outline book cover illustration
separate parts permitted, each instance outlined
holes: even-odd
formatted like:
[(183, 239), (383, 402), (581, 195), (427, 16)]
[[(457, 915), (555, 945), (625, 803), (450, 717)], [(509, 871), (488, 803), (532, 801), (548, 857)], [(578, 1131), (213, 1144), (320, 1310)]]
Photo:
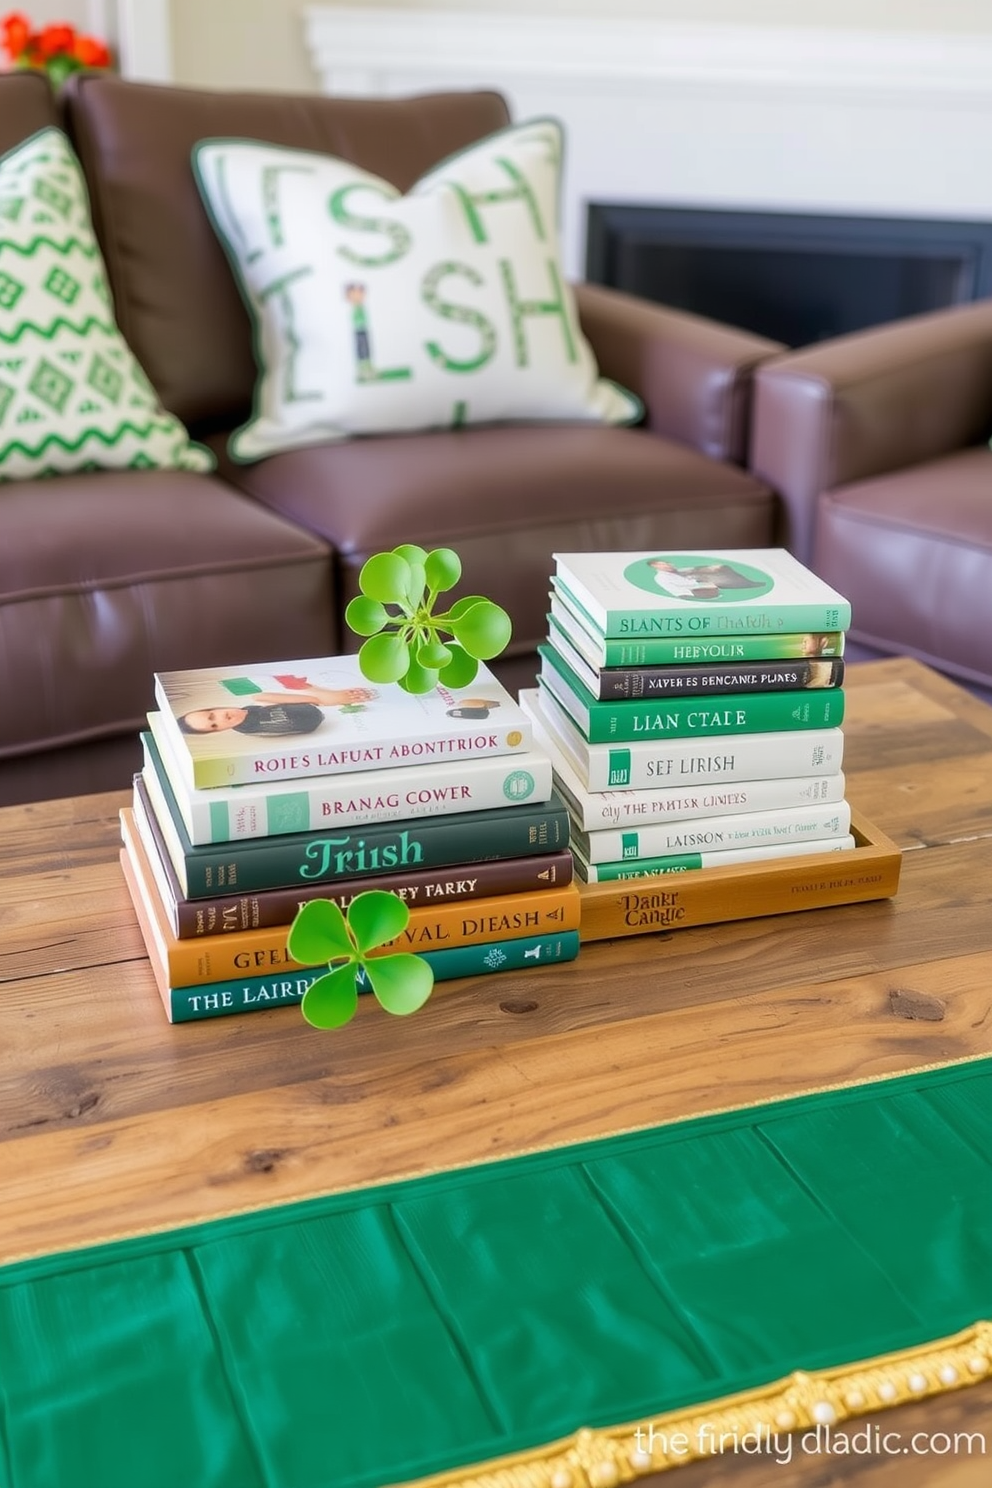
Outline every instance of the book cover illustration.
[(155, 694), (189, 786), (200, 789), (264, 780), (299, 778), (331, 773), (382, 769), (528, 751), (531, 741), (529, 722), (505, 689), (483, 664), (471, 686), (453, 690), (440, 685), (423, 695), (409, 694), (396, 684), (370, 686), (359, 669), (357, 655), (268, 663), (257, 666), (165, 672), (155, 675)]
[(727, 635), (778, 632), (830, 633), (848, 629), (852, 612), (848, 601), (783, 549), (742, 549), (738, 550), (556, 554), (555, 589), (596, 634), (609, 638)]

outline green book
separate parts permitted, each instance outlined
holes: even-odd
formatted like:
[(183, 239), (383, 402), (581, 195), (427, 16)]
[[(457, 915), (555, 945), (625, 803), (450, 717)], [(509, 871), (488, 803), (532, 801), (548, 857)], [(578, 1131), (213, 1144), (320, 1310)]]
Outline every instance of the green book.
[(831, 633), (848, 629), (851, 619), (851, 603), (784, 549), (756, 548), (703, 552), (615, 552), (556, 554), (555, 587), (594, 634), (611, 639), (640, 639), (644, 637), (701, 637), (783, 632)]
[(554, 648), (544, 644), (538, 648), (542, 661), (540, 679), (589, 743), (636, 742), (684, 737), (771, 733), (839, 726), (844, 716), (844, 694), (841, 688), (693, 697), (679, 696), (649, 701), (597, 701)]
[(594, 633), (587, 617), (582, 618), (568, 606), (559, 592), (551, 591), (548, 619), (551, 628), (564, 633), (590, 666), (601, 670), (658, 665), (708, 664), (810, 658), (835, 658), (843, 656), (845, 639), (844, 632), (816, 633), (739, 633), (729, 636), (649, 636), (611, 640)]
[(141, 777), (185, 898), (193, 900), (221, 893), (242, 893), (309, 883), (337, 881), (407, 869), (444, 866), (523, 856), (559, 850), (568, 846), (568, 812), (557, 793), (547, 803), (369, 824), (353, 829), (343, 826), (330, 831), (300, 833), (197, 846), (191, 844), (167, 777), (157, 761), (154, 740), (149, 736), (144, 740), (150, 760)]
[[(253, 1011), (300, 1002), (309, 986), (326, 971), (325, 966), (266, 977), (247, 978), (180, 988), (169, 988), (166, 1008), (170, 1022), (182, 1022)], [(436, 981), (490, 974), (573, 960), (577, 957), (580, 943), (578, 930), (512, 940), (505, 940), (418, 954), (431, 966)], [(359, 974), (359, 990), (366, 993), (371, 990)]]

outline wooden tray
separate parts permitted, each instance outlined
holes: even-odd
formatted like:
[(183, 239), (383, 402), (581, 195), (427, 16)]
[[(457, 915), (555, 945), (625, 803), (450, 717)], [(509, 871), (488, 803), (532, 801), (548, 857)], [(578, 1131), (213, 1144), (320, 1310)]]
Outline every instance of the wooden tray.
[(603, 883), (579, 884), (582, 900), (580, 935), (584, 942), (890, 897), (897, 893), (901, 863), (901, 849), (855, 810), (851, 830), (858, 845), (851, 851), (812, 853), (806, 856), (716, 867)]

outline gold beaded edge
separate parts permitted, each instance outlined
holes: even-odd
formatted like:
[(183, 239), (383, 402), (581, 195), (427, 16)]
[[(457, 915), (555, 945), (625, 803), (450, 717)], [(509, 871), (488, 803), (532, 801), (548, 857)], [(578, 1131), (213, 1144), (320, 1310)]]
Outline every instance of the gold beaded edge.
[(774, 1435), (839, 1425), (847, 1419), (957, 1390), (992, 1378), (992, 1321), (983, 1321), (947, 1339), (832, 1370), (809, 1373), (798, 1371), (774, 1383), (713, 1402), (606, 1429), (583, 1429), (571, 1437), (537, 1449), (418, 1480), (407, 1488), (611, 1488), (700, 1459), (721, 1454), (721, 1442), (768, 1441)]

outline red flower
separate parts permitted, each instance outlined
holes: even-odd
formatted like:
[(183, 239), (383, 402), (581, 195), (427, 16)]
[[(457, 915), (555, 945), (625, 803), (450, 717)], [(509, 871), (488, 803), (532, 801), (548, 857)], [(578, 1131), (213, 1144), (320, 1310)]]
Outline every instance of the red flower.
[(41, 56), (47, 60), (63, 55), (72, 55), (76, 39), (75, 29), (70, 24), (50, 24), (42, 29), (39, 39), (39, 49)]
[(0, 22), (0, 44), (11, 62), (18, 59), (25, 51), (31, 36), (31, 24), (25, 15), (19, 12), (10, 12)]
[(97, 39), (87, 36), (77, 36), (73, 48), (73, 56), (82, 66), (92, 68), (107, 68), (110, 63), (110, 54), (106, 45)]

